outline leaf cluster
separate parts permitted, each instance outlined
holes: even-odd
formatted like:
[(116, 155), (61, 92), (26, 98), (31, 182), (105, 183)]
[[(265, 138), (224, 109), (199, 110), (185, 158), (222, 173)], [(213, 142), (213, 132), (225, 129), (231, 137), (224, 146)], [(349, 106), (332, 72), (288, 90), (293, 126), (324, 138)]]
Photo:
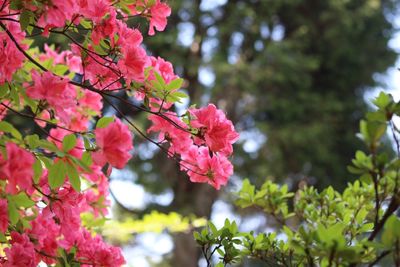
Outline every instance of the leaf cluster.
[[(359, 137), (366, 145), (368, 152), (358, 151), (348, 169), (360, 177), (355, 182), (349, 183), (343, 192), (339, 192), (330, 186), (320, 192), (312, 186), (304, 185), (295, 192), (289, 192), (287, 185), (279, 185), (268, 180), (258, 189), (247, 180), (244, 181), (241, 189), (237, 194), (236, 205), (241, 208), (255, 207), (268, 217), (275, 220), (274, 230), (267, 233), (239, 232), (236, 223), (227, 220), (221, 229), (216, 229), (211, 223), (199, 233), (194, 234), (196, 240), (208, 262), (208, 266), (212, 266), (212, 256), (216, 250), (219, 254), (217, 267), (240, 262), (245, 258), (252, 258), (263, 262), (269, 266), (373, 266), (383, 260), (394, 266), (400, 266), (400, 234), (400, 219), (395, 215), (400, 205), (399, 174), (400, 153), (398, 137), (399, 131), (393, 121), (394, 117), (400, 115), (400, 103), (394, 101), (391, 95), (382, 93), (375, 100), (376, 110), (368, 113), (360, 123)], [(397, 149), (397, 154), (392, 156), (383, 148), (383, 139), (386, 132), (391, 134)]]

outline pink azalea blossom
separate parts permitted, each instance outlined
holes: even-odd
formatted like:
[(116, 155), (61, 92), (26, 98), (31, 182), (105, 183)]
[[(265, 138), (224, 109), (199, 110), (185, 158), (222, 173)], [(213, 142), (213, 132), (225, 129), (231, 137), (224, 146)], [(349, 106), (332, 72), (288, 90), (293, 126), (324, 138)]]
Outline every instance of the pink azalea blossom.
[[(159, 132), (159, 141), (164, 142), (168, 141), (170, 144), (169, 152), (172, 154), (176, 153), (180, 154), (187, 150), (193, 143), (191, 138), (191, 134), (187, 131), (187, 125), (177, 118), (176, 113), (171, 112), (163, 114), (170, 120), (165, 119), (160, 116), (154, 115), (149, 115), (149, 120), (151, 120), (153, 124), (148, 130), (148, 132)], [(177, 128), (180, 127), (181, 129)]]
[(150, 35), (154, 35), (155, 33), (154, 28), (158, 31), (163, 31), (165, 28), (167, 24), (167, 18), (171, 13), (171, 8), (166, 4), (159, 1), (161, 0), (157, 0), (155, 4), (150, 8), (150, 12), (151, 16), (149, 29), (148, 34)]
[(136, 46), (129, 46), (126, 50), (123, 57), (118, 61), (118, 66), (123, 75), (129, 85), (131, 81), (135, 81), (140, 82), (144, 81), (144, 71), (147, 60), (147, 56), (145, 51), (142, 47)]
[(209, 104), (208, 106), (200, 109), (189, 109), (190, 112), (195, 118), (191, 123), (192, 126), (199, 129), (199, 133), (200, 137), (204, 138), (207, 145), (211, 151), (216, 152), (220, 152), (228, 156), (232, 154), (233, 149), (232, 144), (238, 140), (239, 134), (235, 130), (233, 125), (231, 121), (227, 119), (225, 115), (222, 111), (217, 109), (214, 104)]
[[(118, 67), (115, 63), (109, 63), (113, 61), (109, 58), (103, 58), (99, 56), (93, 54), (85, 58), (82, 64), (85, 71), (84, 76), (85, 80), (89, 80), (91, 84), (96, 84), (98, 89), (115, 89), (120, 87), (121, 85), (118, 81), (121, 77)], [(81, 50), (75, 46), (71, 45), (75, 55), (79, 55), (81, 52)], [(89, 49), (93, 50), (93, 48), (89, 46)]]
[(174, 72), (173, 65), (169, 62), (160, 57), (150, 57), (150, 59), (152, 70), (149, 75), (149, 80), (155, 80), (154, 71), (158, 72), (163, 78), (167, 84), (178, 77)]
[(82, 230), (80, 237), (76, 244), (77, 248), (77, 257), (87, 259), (85, 260), (94, 264), (90, 266), (97, 266), (118, 267), (125, 264), (121, 249), (116, 247), (111, 246), (105, 243), (99, 235), (93, 237), (91, 233), (85, 230)]
[(6, 192), (8, 193), (15, 194), (19, 191), (17, 187), (23, 190), (32, 190), (32, 183), (33, 171), (32, 166), (35, 160), (32, 154), (25, 150), (21, 148), (14, 143), (8, 142), (10, 143), (6, 143), (6, 150), (7, 154), (5, 159), (1, 154), (0, 157), (0, 179), (6, 179), (8, 183), (7, 182)]
[(108, 210), (107, 208), (110, 204), (110, 200), (107, 198), (109, 194), (109, 187), (108, 178), (104, 174), (101, 169), (101, 167), (96, 165), (91, 166), (92, 172), (85, 174), (85, 178), (86, 178), (97, 186), (93, 187), (97, 190), (90, 190), (86, 191), (84, 196), (86, 200), (84, 204), (83, 210), (93, 212), (97, 216), (101, 213), (103, 216), (108, 214)]
[(38, 21), (38, 25), (45, 28), (54, 27), (60, 27), (64, 26), (67, 20), (71, 21), (73, 19), (73, 15), (78, 11), (77, 6), (75, 0), (52, 0), (50, 5), (44, 5), (44, 12)]
[(118, 118), (114, 122), (110, 123), (107, 127), (103, 128), (99, 128), (95, 130), (96, 142), (100, 150), (92, 154), (94, 160), (98, 165), (103, 166), (107, 162), (111, 164), (111, 166), (121, 169), (123, 168), (131, 157), (129, 151), (133, 148), (132, 141), (132, 137), (131, 133), (126, 125), (122, 123)]
[(41, 53), (39, 56), (40, 61), (52, 60), (53, 66), (60, 64), (66, 65), (68, 66), (70, 71), (78, 73), (82, 73), (82, 67), (81, 58), (75, 55), (70, 51), (64, 51), (60, 52), (55, 50), (51, 47), (46, 44), (44, 46), (45, 53)]
[[(56, 223), (52, 216), (47, 215), (40, 213), (31, 223), (31, 228), (27, 232), (31, 238), (35, 240), (35, 248), (49, 256), (55, 257), (57, 254), (58, 245), (57, 240), (60, 235), (60, 225)], [(45, 256), (42, 254), (37, 255), (41, 258), (41, 260), (48, 264), (53, 264), (56, 262), (53, 258)]]
[(57, 193), (58, 201), (54, 201), (51, 205), (47, 206), (43, 211), (43, 215), (46, 217), (53, 218), (57, 221), (60, 227), (60, 232), (63, 234), (64, 238), (71, 241), (76, 240), (81, 223), (80, 214), (80, 207), (83, 200), (83, 195), (75, 191), (72, 187), (68, 185), (64, 185), (64, 187), (60, 188)]
[(116, 30), (117, 26), (116, 11), (112, 10), (108, 18), (104, 19), (97, 23), (96, 24), (92, 32), (91, 36), (94, 44), (98, 45), (102, 39), (113, 36)]
[(110, 10), (110, 5), (108, 0), (80, 0), (76, 1), (79, 7), (79, 13), (86, 17), (87, 18), (92, 20), (96, 23), (98, 23)]
[(90, 117), (88, 116), (78, 112), (74, 112), (76, 113), (71, 114), (70, 120), (68, 126), (69, 129), (76, 131), (87, 131)]
[(103, 106), (102, 99), (101, 95), (97, 93), (87, 90), (82, 91), (83, 95), (79, 100), (79, 106), (87, 112), (89, 109), (91, 112), (95, 112), (96, 115), (100, 114), (100, 112)]
[(6, 267), (35, 267), (38, 262), (37, 262), (33, 243), (30, 240), (27, 234), (21, 234), (17, 232), (13, 231), (11, 234), (11, 248), (5, 248), (4, 251), (6, 255), (7, 260), (3, 266)]
[(32, 79), (34, 83), (32, 86), (27, 89), (27, 95), (33, 99), (42, 100), (46, 100), (52, 108), (53, 107), (57, 114), (64, 123), (68, 124), (70, 117), (67, 111), (68, 108), (76, 107), (76, 91), (74, 87), (68, 83), (68, 79), (63, 79), (58, 77), (54, 75), (50, 72), (45, 72), (42, 76), (36, 71), (32, 71)]
[[(1, 60), (0, 69), (0, 84), (2, 84), (6, 81), (12, 81), (12, 76), (18, 69), (22, 67), (22, 64), (25, 59), (24, 55), (19, 51), (13, 42), (9, 37), (4, 31), (0, 31), (0, 56)], [(16, 40), (19, 42), (25, 37), (25, 33), (21, 31), (18, 24), (14, 23), (9, 23), (5, 22), (5, 24)], [(20, 45), (25, 49), (28, 47), (25, 45)]]
[(207, 147), (198, 147), (194, 145), (187, 149), (187, 153), (182, 154), (181, 169), (186, 170), (192, 182), (207, 183), (219, 190), (221, 185), (226, 185), (228, 179), (233, 173), (233, 166), (225, 156), (221, 154), (214, 154), (210, 155), (210, 153)]
[(131, 46), (138, 46), (142, 43), (143, 39), (143, 37), (141, 33), (138, 29), (135, 29), (129, 28), (127, 24), (123, 22), (118, 20), (116, 23), (118, 30), (117, 30), (119, 38), (117, 42), (117, 45), (121, 47), (122, 51), (126, 51), (127, 48)]

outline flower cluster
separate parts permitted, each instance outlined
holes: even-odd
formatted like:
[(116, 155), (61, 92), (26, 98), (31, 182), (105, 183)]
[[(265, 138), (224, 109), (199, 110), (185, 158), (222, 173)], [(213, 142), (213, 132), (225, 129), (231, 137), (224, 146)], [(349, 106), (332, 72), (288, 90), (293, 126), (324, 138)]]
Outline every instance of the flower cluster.
[(170, 145), (169, 149), (170, 155), (178, 155), (182, 158), (181, 169), (187, 172), (192, 182), (206, 182), (218, 189), (227, 183), (228, 179), (233, 173), (233, 167), (227, 158), (233, 153), (232, 144), (240, 137), (234, 129), (232, 122), (226, 118), (224, 113), (213, 105), (209, 104), (208, 106), (200, 109), (189, 109), (189, 116), (192, 117), (188, 125), (179, 120), (177, 114), (170, 112), (165, 119), (153, 114), (149, 117), (153, 124), (147, 131), (159, 132), (159, 142), (168, 142)]
[[(133, 16), (141, 17), (149, 22), (148, 29), (144, 31), (150, 36), (165, 29), (171, 10), (167, 4), (158, 0), (115, 1), (103, 0), (62, 0), (42, 1), (20, 0), (16, 1), (0, 0), (0, 98), (0, 240), (2, 244), (0, 254), (0, 266), (36, 266), (40, 263), (78, 266), (121, 266), (125, 262), (120, 249), (106, 244), (102, 238), (86, 228), (80, 214), (91, 213), (99, 220), (107, 214), (108, 198), (108, 176), (113, 168), (124, 168), (132, 156), (133, 142), (132, 130), (138, 127), (113, 104), (117, 100), (132, 108), (149, 112), (149, 119), (153, 124), (147, 131), (159, 133), (159, 142), (153, 141), (162, 149), (166, 149), (169, 156), (179, 158), (182, 170), (186, 171), (191, 181), (208, 183), (218, 189), (227, 182), (234, 170), (228, 158), (232, 155), (232, 144), (238, 139), (238, 135), (224, 113), (212, 105), (198, 109), (189, 109), (184, 118), (171, 111), (174, 103), (186, 96), (179, 90), (183, 82), (175, 73), (171, 63), (159, 57), (149, 56), (145, 48), (141, 29), (128, 27), (128, 19)], [(66, 50), (46, 45), (41, 50), (34, 47), (29, 37), (38, 34), (45, 36), (50, 34), (61, 35), (70, 42)], [(40, 132), (29, 134), (24, 131), (24, 135), (7, 120), (7, 115), (18, 115), (35, 123)], [(104, 104), (114, 108), (114, 116), (108, 117), (103, 116)], [(77, 34), (83, 36), (74, 40)], [(141, 101), (141, 107), (134, 104)]]

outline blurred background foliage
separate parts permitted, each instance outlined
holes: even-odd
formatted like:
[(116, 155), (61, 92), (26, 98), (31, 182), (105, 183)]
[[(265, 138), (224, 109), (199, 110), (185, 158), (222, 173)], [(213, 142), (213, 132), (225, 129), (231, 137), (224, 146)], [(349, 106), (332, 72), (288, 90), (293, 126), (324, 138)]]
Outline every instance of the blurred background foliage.
[[(397, 30), (392, 23), (398, 12), (398, 0), (169, 0), (173, 11), (166, 30), (153, 37), (145, 37), (144, 43), (151, 54), (162, 57), (172, 62), (177, 73), (186, 80), (184, 86), (190, 97), (190, 104), (203, 105), (211, 101), (223, 109), (234, 123), (241, 136), (234, 153), (235, 174), (227, 188), (218, 193), (208, 185), (190, 183), (187, 177), (179, 171), (179, 166), (164, 154), (140, 138), (135, 138), (135, 159), (131, 162), (129, 171), (113, 173), (111, 186), (116, 203), (112, 214), (123, 222), (130, 218), (141, 220), (154, 209), (163, 213), (176, 212), (185, 217), (209, 218), (217, 201), (229, 202), (230, 197), (224, 193), (240, 186), (242, 178), (249, 178), (255, 186), (263, 183), (267, 177), (279, 182), (288, 184), (290, 191), (305, 183), (320, 188), (330, 185), (340, 191), (353, 177), (345, 170), (356, 150), (361, 149), (361, 142), (355, 137), (359, 121), (368, 107), (364, 100), (364, 92), (379, 85), (374, 77), (375, 73), (382, 73), (395, 64), (398, 55), (387, 44)], [(166, 254), (159, 266), (197, 267), (200, 254), (189, 228), (173, 236), (173, 251)], [(125, 109), (126, 116), (131, 116), (142, 129), (149, 125), (144, 114)], [(147, 32), (147, 21), (133, 18), (132, 25), (141, 25), (140, 29)], [(59, 46), (63, 46), (63, 40), (53, 40)], [(188, 103), (184, 103), (178, 111)]]

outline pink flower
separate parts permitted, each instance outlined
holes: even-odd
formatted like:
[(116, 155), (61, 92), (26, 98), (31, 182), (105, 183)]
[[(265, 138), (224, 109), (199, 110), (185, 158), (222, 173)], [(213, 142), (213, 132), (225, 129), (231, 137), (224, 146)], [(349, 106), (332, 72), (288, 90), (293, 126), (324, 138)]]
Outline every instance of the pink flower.
[[(23, 62), (25, 59), (24, 55), (18, 50), (13, 42), (4, 31), (0, 31), (0, 56), (1, 60), (0, 69), (0, 84), (2, 84), (6, 81), (12, 81), (12, 76), (18, 69), (22, 67)], [(14, 23), (6, 23), (7, 28), (11, 32), (18, 42), (24, 38), (24, 33), (20, 31), (18, 24)], [(21, 46), (25, 49), (27, 48), (26, 44)]]
[(116, 247), (111, 246), (105, 243), (99, 235), (93, 237), (91, 233), (85, 230), (82, 230), (81, 237), (77, 243), (77, 257), (87, 259), (86, 261), (93, 263), (93, 266), (97, 266), (118, 267), (124, 265), (125, 261), (122, 255), (121, 249)]
[(155, 71), (156, 71), (162, 76), (166, 83), (170, 83), (170, 82), (178, 77), (179, 76), (175, 75), (173, 67), (171, 63), (167, 61), (160, 57), (154, 58), (156, 57), (150, 57), (151, 63), (152, 68), (153, 66), (153, 72), (150, 73), (149, 79), (154, 81), (155, 77), (153, 73)]
[(8, 227), (8, 203), (6, 199), (0, 199), (0, 232), (4, 233), (7, 231)]
[(76, 1), (79, 7), (79, 13), (81, 14), (85, 17), (92, 20), (96, 23), (100, 21), (110, 10), (110, 5), (108, 0), (80, 0)]
[(75, 102), (74, 100), (76, 93), (68, 87), (68, 80), (60, 78), (54, 75), (50, 72), (45, 72), (42, 76), (36, 71), (32, 71), (32, 80), (34, 81), (34, 85), (28, 88), (27, 92), (28, 96), (34, 99), (44, 99), (48, 101), (48, 103), (54, 107), (68, 108), (74, 106)]
[(87, 90), (83, 90), (82, 92), (83, 96), (79, 99), (79, 105), (82, 110), (82, 113), (86, 114), (95, 112), (94, 113), (97, 115), (99, 115), (102, 108), (103, 107), (102, 98), (100, 94)]
[[(55, 257), (57, 254), (58, 245), (57, 240), (60, 235), (60, 227), (55, 221), (52, 216), (46, 216), (41, 212), (31, 223), (31, 228), (27, 232), (31, 238), (35, 240), (35, 248), (43, 252), (47, 255)], [(42, 255), (38, 255), (45, 263), (50, 264), (55, 263), (55, 260), (49, 257)]]
[(117, 20), (116, 25), (117, 23), (118, 30), (117, 30), (119, 38), (117, 42), (117, 45), (121, 47), (123, 52), (129, 47), (132, 46), (138, 46), (142, 43), (143, 39), (143, 37), (140, 31), (136, 29), (129, 28), (127, 24), (119, 20)]
[[(100, 89), (107, 87), (106, 89), (115, 89), (121, 86), (120, 82), (114, 82), (121, 78), (118, 69), (117, 65), (109, 62), (113, 60), (107, 57), (106, 59), (99, 56), (93, 54), (92, 56), (84, 58), (83, 64), (85, 71), (85, 79), (89, 80), (91, 84), (96, 84), (96, 87)], [(79, 47), (71, 45), (71, 47), (76, 55), (80, 55), (81, 51)], [(92, 50), (94, 49), (90, 46), (87, 48)]]
[(83, 198), (82, 194), (78, 193), (70, 186), (65, 185), (57, 191), (57, 195), (58, 201), (53, 202), (43, 210), (43, 214), (46, 218), (55, 219), (60, 227), (60, 231), (63, 235), (65, 239), (72, 241), (76, 240), (79, 229), (81, 225), (80, 212), (80, 208), (82, 204)]
[[(199, 133), (200, 137), (205, 139), (205, 142), (212, 152), (220, 152), (227, 156), (232, 154), (233, 151), (232, 144), (238, 140), (239, 134), (235, 130), (233, 125), (231, 121), (227, 119), (225, 115), (222, 111), (217, 109), (213, 104), (209, 104), (208, 106), (200, 109), (189, 109), (190, 113), (196, 118), (192, 122), (193, 127), (199, 128)], [(199, 142), (201, 145), (202, 141)]]
[(7, 260), (3, 266), (6, 267), (35, 267), (37, 263), (36, 260), (34, 246), (30, 240), (27, 234), (21, 234), (15, 231), (11, 233), (11, 248), (5, 248), (4, 251), (6, 255)]
[(92, 33), (91, 37), (94, 44), (97, 45), (101, 40), (102, 39), (109, 37), (111, 38), (114, 34), (116, 30), (117, 19), (116, 18), (116, 14), (115, 10), (110, 11), (110, 16), (106, 19), (101, 20), (100, 22), (96, 24), (92, 32)]
[(109, 194), (109, 187), (108, 178), (104, 174), (101, 169), (101, 167), (96, 165), (91, 165), (92, 172), (84, 175), (86, 179), (91, 182), (95, 185), (93, 190), (89, 190), (85, 191), (84, 196), (86, 200), (82, 207), (82, 211), (88, 211), (93, 212), (97, 216), (100, 214), (104, 215), (108, 214), (107, 206), (109, 206), (111, 202), (107, 198)]
[(198, 147), (194, 145), (187, 150), (187, 153), (182, 154), (181, 169), (186, 170), (192, 182), (207, 183), (219, 190), (221, 185), (226, 185), (228, 179), (233, 173), (233, 166), (225, 156), (221, 154), (214, 154), (210, 155), (210, 153), (207, 147)]
[(118, 62), (118, 66), (123, 75), (128, 85), (133, 80), (139, 82), (144, 81), (144, 71), (147, 60), (147, 56), (145, 51), (142, 47), (138, 46), (129, 46), (126, 50), (122, 58)]
[(55, 110), (57, 115), (64, 123), (68, 124), (70, 117), (66, 109), (76, 106), (76, 92), (75, 87), (69, 84), (67, 79), (63, 79), (58, 77), (54, 75), (50, 72), (46, 72), (42, 75), (35, 71), (32, 71), (32, 78), (34, 82), (33, 86), (29, 87), (27, 91), (27, 95), (33, 99), (42, 100), (46, 100)]
[(158, 31), (163, 31), (165, 28), (167, 24), (167, 17), (170, 16), (171, 12), (171, 8), (166, 4), (165, 3), (161, 3), (160, 0), (157, 0), (155, 4), (150, 8), (150, 12), (151, 16), (149, 29), (148, 34), (150, 35), (154, 35), (155, 33), (154, 28)]
[(67, 20), (71, 21), (74, 13), (78, 12), (77, 6), (75, 0), (52, 0), (50, 5), (44, 5), (44, 12), (38, 21), (38, 25), (45, 28), (54, 27), (60, 27), (64, 26)]
[(72, 130), (79, 131), (85, 131), (88, 129), (89, 117), (89, 116), (79, 113), (80, 112), (76, 112), (72, 114), (71, 115), (71, 119), (69, 125), (68, 123), (68, 127)]
[[(177, 118), (176, 113), (170, 112), (164, 114), (169, 120), (165, 119), (160, 116), (154, 115), (149, 115), (149, 120), (151, 120), (153, 124), (148, 130), (148, 132), (159, 132), (159, 142), (168, 141), (170, 144), (169, 152), (172, 154), (176, 153), (180, 154), (187, 150), (193, 143), (190, 132), (185, 131), (187, 125)], [(181, 129), (177, 128), (178, 125)]]
[(95, 130), (96, 142), (100, 150), (92, 154), (94, 160), (97, 165), (103, 166), (107, 162), (111, 164), (111, 166), (121, 169), (125, 166), (127, 162), (131, 157), (129, 151), (133, 148), (132, 141), (132, 137), (131, 133), (126, 125), (122, 123), (119, 119), (116, 119), (115, 122), (111, 123), (105, 128), (99, 128)]
[(70, 71), (78, 73), (82, 73), (82, 67), (81, 58), (75, 55), (70, 51), (64, 51), (60, 52), (55, 50), (51, 47), (46, 44), (45, 43), (44, 48), (44, 49), (46, 53), (39, 54), (39, 58), (41, 61), (52, 60), (54, 67), (58, 64), (68, 65)]
[(32, 154), (25, 150), (19, 147), (14, 143), (6, 143), (7, 158), (3, 158), (0, 154), (0, 178), (6, 178), (8, 182), (6, 190), (7, 193), (15, 194), (19, 191), (17, 187), (23, 190), (32, 190), (32, 183), (33, 171), (32, 166), (35, 160)]

